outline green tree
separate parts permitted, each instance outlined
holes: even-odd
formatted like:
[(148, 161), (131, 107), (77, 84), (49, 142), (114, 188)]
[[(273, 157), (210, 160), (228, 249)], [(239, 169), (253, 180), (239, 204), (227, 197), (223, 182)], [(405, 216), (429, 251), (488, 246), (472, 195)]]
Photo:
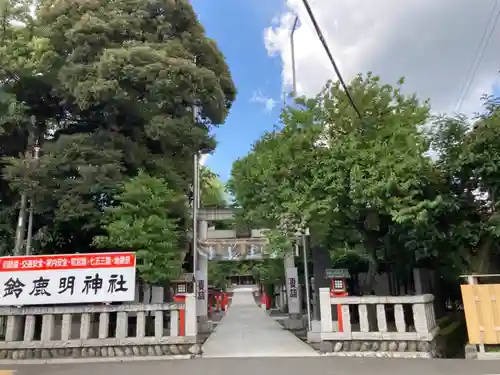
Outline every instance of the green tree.
[(209, 168), (204, 166), (200, 168), (201, 202), (201, 207), (207, 208), (214, 207), (227, 207), (227, 202), (225, 196), (225, 186), (216, 174), (212, 172)]
[(297, 229), (306, 226), (310, 227), (314, 244), (328, 247), (333, 258), (348, 251), (353, 251), (370, 263), (369, 274), (373, 277), (384, 257), (401, 256), (412, 258), (425, 255), (426, 247), (410, 248), (400, 241), (399, 235), (410, 227), (416, 231), (424, 231), (431, 211), (436, 210), (442, 201), (439, 193), (428, 188), (434, 183), (431, 160), (425, 156), (429, 144), (420, 129), (429, 119), (428, 103), (419, 103), (416, 97), (403, 95), (401, 88), (381, 84), (379, 78), (369, 75), (356, 77), (348, 86), (363, 115), (362, 119), (358, 118), (349, 103), (347, 96), (338, 83), (328, 83), (323, 91), (314, 99), (297, 99), (298, 108), (287, 108), (282, 115), (283, 128), (267, 134), (256, 143), (251, 153), (234, 164), (229, 188), (249, 219), (275, 225), (286, 237), (292, 237)]
[(181, 269), (182, 255), (180, 239), (182, 238), (182, 229), (177, 226), (177, 215), (172, 214), (180, 207), (187, 205), (184, 198), (168, 187), (164, 179), (150, 176), (141, 171), (137, 176), (124, 184), (122, 192), (114, 197), (117, 202), (116, 206), (105, 208), (104, 228), (107, 235), (95, 237), (94, 243), (101, 248), (114, 248), (136, 251), (138, 263), (137, 267), (141, 279), (150, 284), (164, 284), (179, 277)]
[[(35, 22), (22, 12), (24, 2), (11, 0), (0, 14), (3, 28), (0, 32), (0, 140), (2, 144), (1, 157), (9, 157), (2, 165), (1, 196), (6, 228), (14, 227), (16, 221), (15, 206), (26, 188), (36, 204), (34, 226), (39, 252), (68, 252), (90, 248), (93, 237), (100, 234), (99, 216), (107, 206), (111, 205), (119, 184), (142, 169), (152, 176), (161, 176), (177, 194), (188, 196), (192, 179), (192, 156), (198, 152), (211, 152), (216, 144), (209, 131), (223, 122), (235, 97), (236, 91), (226, 63), (215, 42), (207, 37), (188, 0), (173, 0), (81, 1), (77, 2), (44, 0), (37, 3)], [(30, 155), (24, 153), (38, 139), (43, 151), (38, 166), (30, 161)], [(180, 216), (178, 225), (185, 229), (190, 223)], [(24, 18), (21, 22), (11, 22), (19, 19), (21, 13)]]
[(464, 272), (488, 273), (497, 271), (498, 258), (499, 254), (498, 239), (500, 235), (500, 217), (498, 213), (500, 185), (500, 176), (497, 165), (500, 161), (500, 100), (494, 97), (485, 97), (484, 102), (484, 112), (470, 122), (465, 116), (451, 117), (441, 117), (436, 120), (430, 138), (433, 143), (433, 148), (438, 151), (439, 158), (436, 163), (441, 179), (441, 187), (446, 204), (435, 219), (441, 234), (439, 246), (449, 249), (441, 254), (447, 255), (444, 263), (455, 265), (455, 276)]

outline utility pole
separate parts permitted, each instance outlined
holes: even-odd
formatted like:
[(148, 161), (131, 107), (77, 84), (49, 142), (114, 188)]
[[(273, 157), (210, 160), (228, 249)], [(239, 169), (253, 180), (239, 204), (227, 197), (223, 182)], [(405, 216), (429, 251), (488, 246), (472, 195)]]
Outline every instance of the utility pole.
[(304, 265), (305, 290), (306, 292), (306, 302), (308, 325), (308, 330), (311, 331), (312, 329), (312, 323), (311, 308), (310, 287), (308, 266), (307, 249), (307, 238), (310, 234), (309, 232), (309, 228), (306, 228), (303, 233), (302, 236), (303, 259)]
[[(193, 201), (192, 205), (193, 227), (193, 233), (192, 237), (193, 245), (193, 279), (194, 283), (193, 288), (193, 293), (196, 299), (198, 295), (197, 291), (198, 287), (198, 282), (196, 279), (196, 274), (198, 266), (198, 227), (197, 229), (198, 221), (197, 219), (198, 215), (198, 210), (200, 202), (199, 191), (199, 152), (195, 151), (193, 159)], [(192, 118), (193, 124), (197, 124), (197, 110), (195, 98), (193, 98), (192, 111)], [(196, 55), (193, 62), (196, 66)]]
[(193, 272), (196, 273), (197, 269), (197, 252), (198, 248), (197, 244), (198, 240), (197, 231), (197, 222), (199, 199), (199, 160), (198, 153), (195, 153), (193, 167), (194, 171), (193, 184), (193, 199), (192, 208), (193, 224), (192, 222), (193, 228), (193, 234), (192, 238), (193, 242)]

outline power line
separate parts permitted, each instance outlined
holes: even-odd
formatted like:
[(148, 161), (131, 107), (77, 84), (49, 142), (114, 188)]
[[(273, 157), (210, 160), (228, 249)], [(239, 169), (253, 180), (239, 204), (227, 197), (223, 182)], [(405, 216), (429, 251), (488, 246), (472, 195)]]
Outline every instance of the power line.
[(481, 38), (479, 42), (477, 50), (475, 52), (476, 59), (472, 59), (469, 69), (462, 86), (459, 97), (455, 106), (455, 112), (459, 112), (464, 101), (468, 93), (476, 75), (477, 71), (484, 56), (486, 50), (490, 42), (500, 16), (500, 8), (495, 12), (496, 8), (500, 5), (500, 0), (496, 0), (491, 12), (491, 14)]
[(351, 95), (346, 84), (338, 67), (328, 46), (324, 37), (307, 0), (303, 0), (303, 3), (310, 18), (312, 22), (316, 32), (325, 50), (331, 63), (340, 82), (346, 94), (351, 105), (360, 119), (362, 119), (362, 116)]

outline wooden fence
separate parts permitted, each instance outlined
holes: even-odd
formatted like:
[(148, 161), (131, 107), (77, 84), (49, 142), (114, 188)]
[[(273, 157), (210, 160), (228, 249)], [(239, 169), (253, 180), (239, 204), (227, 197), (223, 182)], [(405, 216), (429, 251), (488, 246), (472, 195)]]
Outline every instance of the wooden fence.
[(468, 285), (462, 285), (461, 289), (469, 339), (469, 343), (475, 345), (496, 345), (500, 344), (500, 284), (477, 284), (473, 283)]

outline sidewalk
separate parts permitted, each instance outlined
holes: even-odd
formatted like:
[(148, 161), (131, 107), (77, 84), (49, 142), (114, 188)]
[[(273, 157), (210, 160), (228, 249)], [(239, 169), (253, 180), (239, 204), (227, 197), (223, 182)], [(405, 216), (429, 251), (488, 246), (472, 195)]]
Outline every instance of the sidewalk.
[(203, 347), (203, 358), (240, 357), (305, 357), (320, 356), (310, 346), (300, 340), (291, 333), (283, 329), (281, 325), (268, 315), (256, 305), (251, 288), (239, 288), (234, 291), (232, 302), (226, 316), (222, 318), (216, 329), (207, 340)]
[(225, 375), (230, 374), (247, 375), (264, 374), (287, 375), (322, 374), (333, 375), (385, 375), (389, 374), (418, 375), (487, 375), (500, 374), (500, 362), (494, 361), (461, 360), (397, 359), (326, 357), (290, 358), (278, 358), (223, 358), (184, 360), (175, 360), (111, 363), (96, 363), (65, 365), (22, 365), (10, 367), (17, 370), (14, 375), (86, 375), (90, 374), (99, 375), (135, 375), (139, 374), (156, 375), (174, 374), (179, 375)]

